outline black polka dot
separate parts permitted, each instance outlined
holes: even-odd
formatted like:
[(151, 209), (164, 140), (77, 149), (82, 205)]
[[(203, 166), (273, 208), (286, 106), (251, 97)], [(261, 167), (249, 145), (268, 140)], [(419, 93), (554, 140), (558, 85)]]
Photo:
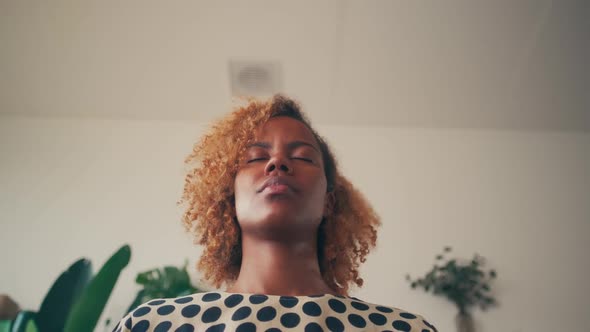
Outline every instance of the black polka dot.
[(188, 323), (182, 325), (175, 330), (175, 332), (193, 332), (194, 330), (194, 326)]
[(231, 318), (234, 322), (235, 321), (241, 320), (246, 318), (250, 315), (252, 311), (250, 307), (244, 306), (235, 311)]
[(267, 322), (265, 321), (270, 321), (275, 318), (277, 313), (275, 308), (274, 310), (274, 308), (270, 306), (266, 306), (259, 310), (257, 314), (257, 319), (260, 321)]
[(166, 305), (162, 306), (157, 309), (157, 313), (162, 316), (167, 315), (171, 313), (175, 310), (175, 307), (172, 305)]
[(291, 308), (295, 306), (299, 301), (297, 298), (289, 296), (281, 296), (279, 300), (279, 302), (283, 307), (287, 308)]
[(318, 324), (314, 322), (307, 324), (304, 330), (306, 332), (323, 332), (323, 331), (322, 327)]
[(253, 304), (259, 304), (265, 302), (268, 298), (268, 296), (259, 294), (254, 294), (249, 297), (249, 301)]
[(346, 307), (344, 303), (336, 299), (330, 299), (328, 302), (329, 305), (331, 309), (338, 313), (343, 313), (346, 311)]
[(201, 308), (199, 305), (194, 304), (184, 307), (181, 311), (181, 313), (183, 317), (190, 318), (194, 317), (200, 312)]
[(354, 326), (360, 328), (362, 328), (366, 326), (366, 322), (365, 319), (360, 316), (356, 314), (349, 314), (348, 317), (348, 321)]
[(370, 309), (368, 308), (370, 307), (363, 303), (355, 301), (351, 301), (351, 305), (358, 310), (364, 311)]
[(369, 320), (373, 323), (377, 325), (383, 325), (385, 324), (387, 320), (386, 317), (381, 314), (377, 313), (371, 313), (369, 316)]
[(133, 312), (133, 317), (140, 317), (145, 315), (151, 311), (151, 308), (149, 307), (141, 307), (137, 309)]
[(255, 332), (256, 330), (256, 325), (250, 322), (247, 322), (240, 325), (236, 328), (236, 332)]
[(426, 329), (422, 329), (421, 332), (432, 332), (430, 330)]
[(394, 311), (390, 308), (382, 306), (376, 306), (376, 308), (377, 310), (385, 313), (390, 313)]
[(266, 332), (281, 332), (281, 330), (277, 328), (270, 328), (265, 331)]
[(174, 302), (180, 304), (184, 304), (192, 301), (193, 299), (193, 297), (189, 296), (185, 297), (184, 297), (176, 299)]
[(208, 293), (204, 295), (203, 294), (202, 300), (205, 302), (209, 302), (217, 300), (221, 298), (221, 295), (218, 293)]
[(169, 321), (164, 321), (160, 323), (155, 327), (154, 332), (168, 332), (172, 325), (173, 324)]
[(320, 306), (317, 303), (313, 302), (308, 302), (304, 304), (302, 309), (305, 314), (316, 317), (316, 316), (320, 316), (322, 311), (321, 310)]
[(218, 320), (221, 315), (222, 310), (218, 307), (211, 307), (204, 311), (202, 316), (201, 319), (203, 323), (208, 323), (213, 322)]
[(166, 301), (164, 300), (154, 300), (147, 303), (149, 305), (159, 305), (164, 303)]
[(135, 324), (131, 330), (131, 332), (146, 332), (148, 329), (150, 325), (149, 321), (147, 320), (142, 320)]
[(225, 331), (225, 324), (218, 324), (210, 327), (205, 331), (207, 332), (221, 332)]
[(232, 294), (224, 300), (224, 303), (228, 308), (232, 308), (241, 303), (244, 297), (242, 296), (244, 295), (236, 294)]
[(130, 316), (126, 321), (125, 324), (124, 324), (127, 329), (131, 329), (132, 324), (132, 320)]
[(411, 326), (406, 322), (401, 320), (395, 320), (392, 324), (393, 328), (399, 331), (409, 332), (411, 330)]
[(409, 319), (415, 319), (416, 317), (416, 316), (410, 313), (400, 313), (399, 315), (404, 318)]
[(431, 324), (425, 320), (423, 318), (422, 322), (423, 321), (425, 325), (426, 325), (435, 332), (437, 332), (437, 329)]
[(297, 326), (300, 322), (300, 318), (298, 314), (294, 313), (287, 313), (282, 315), (280, 320), (282, 325), (288, 328), (292, 328)]
[(326, 324), (329, 330), (333, 332), (340, 332), (344, 331), (344, 326), (342, 322), (338, 319), (334, 317), (328, 317), (326, 320)]

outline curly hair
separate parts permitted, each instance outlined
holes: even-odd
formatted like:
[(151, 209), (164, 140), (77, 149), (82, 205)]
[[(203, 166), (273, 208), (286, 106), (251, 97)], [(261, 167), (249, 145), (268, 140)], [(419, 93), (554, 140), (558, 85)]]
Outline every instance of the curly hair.
[(194, 242), (205, 247), (196, 268), (203, 272), (204, 278), (218, 288), (224, 283), (229, 285), (237, 279), (242, 261), (241, 231), (235, 216), (234, 181), (239, 170), (239, 161), (247, 146), (253, 142), (256, 130), (272, 117), (283, 116), (294, 118), (307, 126), (319, 144), (323, 160), (327, 184), (328, 213), (320, 223), (317, 240), (318, 260), (322, 277), (328, 286), (340, 295), (347, 295), (351, 285), (362, 286), (363, 280), (359, 274), (359, 267), (376, 243), (377, 237), (376, 229), (380, 224), (379, 218), (363, 195), (339, 172), (335, 159), (327, 143), (314, 129), (295, 101), (282, 95), (276, 95), (265, 101), (250, 98), (246, 105), (237, 106), (232, 113), (218, 122), (194, 145), (192, 153), (184, 161), (190, 168), (186, 176), (183, 194), (179, 204), (184, 204), (186, 208), (182, 220), (185, 229), (194, 236)]

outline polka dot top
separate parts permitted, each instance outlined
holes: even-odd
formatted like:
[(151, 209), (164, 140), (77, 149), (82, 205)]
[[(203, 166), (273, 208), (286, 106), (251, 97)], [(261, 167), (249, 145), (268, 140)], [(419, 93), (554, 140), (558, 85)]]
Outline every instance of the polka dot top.
[(128, 314), (118, 323), (112, 332), (143, 332), (147, 331), (162, 332), (170, 331), (177, 332), (191, 332), (195, 331), (212, 332), (226, 331), (247, 332), (260, 331), (264, 332), (295, 331), (313, 332), (318, 331), (400, 331), (437, 332), (436, 328), (419, 315), (413, 314), (397, 308), (371, 304), (354, 297), (345, 297), (328, 294), (309, 296), (288, 296), (236, 293), (213, 291), (175, 298), (152, 300), (140, 306)]

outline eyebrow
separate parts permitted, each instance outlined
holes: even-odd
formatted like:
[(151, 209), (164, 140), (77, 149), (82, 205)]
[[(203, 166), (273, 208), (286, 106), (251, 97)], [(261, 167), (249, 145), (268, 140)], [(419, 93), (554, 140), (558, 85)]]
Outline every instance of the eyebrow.
[[(307, 146), (312, 148), (321, 154), (321, 152), (312, 144), (308, 142), (302, 141), (293, 141), (289, 143), (288, 142), (287, 146), (289, 149), (293, 149), (302, 146)], [(245, 147), (248, 149), (254, 147), (258, 147), (266, 149), (271, 149), (271, 144), (267, 142), (255, 142)]]

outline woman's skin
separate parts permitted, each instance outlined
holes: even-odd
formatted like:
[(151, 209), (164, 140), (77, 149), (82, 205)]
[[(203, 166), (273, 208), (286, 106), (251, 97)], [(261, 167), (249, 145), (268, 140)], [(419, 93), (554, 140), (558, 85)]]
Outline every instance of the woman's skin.
[[(287, 117), (273, 117), (259, 129), (254, 144), (248, 147), (235, 180), (235, 194), (236, 216), (241, 229), (242, 243), (242, 260), (240, 272), (236, 282), (226, 291), (238, 293), (251, 293), (281, 295), (301, 295), (336, 294), (322, 279), (317, 256), (317, 230), (326, 211), (326, 193), (327, 183), (320, 148), (311, 131), (300, 121)], [(269, 179), (279, 182), (263, 188)]]

